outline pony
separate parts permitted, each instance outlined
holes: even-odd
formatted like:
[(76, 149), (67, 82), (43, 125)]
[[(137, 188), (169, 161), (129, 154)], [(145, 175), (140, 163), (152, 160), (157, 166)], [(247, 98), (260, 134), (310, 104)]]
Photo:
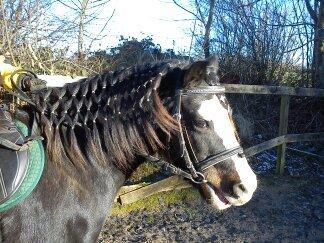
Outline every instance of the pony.
[[(208, 93), (187, 95), (180, 100), (182, 118), (180, 122), (172, 115), (177, 103), (176, 99), (179, 88), (188, 90), (203, 87), (213, 87), (218, 85), (218, 60), (214, 57), (204, 60), (196, 61), (191, 64), (177, 60), (155, 62), (111, 72), (107, 72), (60, 87), (54, 87), (33, 91), (29, 95), (35, 106), (27, 105), (16, 109), (13, 115), (33, 129), (34, 133), (44, 137), (46, 164), (41, 180), (29, 197), (20, 204), (1, 214), (0, 221), (2, 242), (95, 242), (98, 236), (119, 189), (136, 168), (150, 155), (159, 156), (183, 171), (188, 170), (184, 157), (192, 158), (194, 168), (197, 162), (235, 146), (239, 146), (239, 142), (226, 98), (223, 94)], [(257, 180), (245, 157), (234, 154), (198, 174), (203, 177), (196, 185), (206, 200), (217, 209), (222, 210), (231, 206), (239, 206), (249, 202), (257, 186)], [(178, 136), (182, 126), (186, 129), (186, 143), (190, 143), (190, 151), (181, 149), (181, 141)]]

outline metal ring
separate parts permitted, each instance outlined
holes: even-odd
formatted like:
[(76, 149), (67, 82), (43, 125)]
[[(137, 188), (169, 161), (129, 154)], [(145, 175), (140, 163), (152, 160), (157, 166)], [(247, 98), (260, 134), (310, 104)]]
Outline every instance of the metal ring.
[(197, 176), (198, 177), (194, 178), (192, 176), (191, 180), (193, 183), (198, 184), (202, 184), (207, 183), (207, 180), (206, 180), (204, 175), (200, 172), (196, 172)]
[(244, 152), (241, 152), (237, 154), (240, 158), (244, 158), (245, 156)]
[(172, 115), (173, 117), (174, 118), (178, 120), (181, 120), (182, 117), (180, 113), (178, 112)]

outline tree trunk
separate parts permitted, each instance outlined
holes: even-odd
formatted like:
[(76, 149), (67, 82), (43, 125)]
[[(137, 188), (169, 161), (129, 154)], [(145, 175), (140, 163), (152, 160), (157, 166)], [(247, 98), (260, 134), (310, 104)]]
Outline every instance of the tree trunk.
[(203, 47), (205, 58), (208, 58), (210, 55), (210, 38), (211, 26), (213, 21), (213, 17), (215, 5), (215, 0), (210, 0), (210, 3), (208, 17), (207, 22), (205, 26), (205, 32), (204, 36)]
[(78, 58), (81, 59), (84, 57), (84, 22), (86, 15), (86, 11), (88, 3), (88, 0), (83, 0), (81, 6), (80, 14), (79, 19), (79, 24), (78, 41)]
[[(312, 77), (314, 86), (320, 88), (324, 88), (324, 0), (315, 1), (314, 6), (314, 10), (312, 7), (309, 0), (305, 0), (306, 6), (308, 11), (310, 15), (313, 20), (314, 26), (314, 45), (312, 63)], [(319, 10), (317, 13), (317, 8)], [(318, 7), (319, 4), (319, 9)]]
[(324, 89), (324, 1), (320, 1), (319, 15), (318, 22), (319, 29), (318, 30), (318, 36), (319, 40), (318, 49), (318, 70), (316, 75), (316, 79), (318, 83), (318, 87)]

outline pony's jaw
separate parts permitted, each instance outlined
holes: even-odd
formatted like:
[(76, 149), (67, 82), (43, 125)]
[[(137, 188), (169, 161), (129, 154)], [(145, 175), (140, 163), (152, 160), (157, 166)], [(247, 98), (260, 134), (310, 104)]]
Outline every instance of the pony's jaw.
[(202, 185), (203, 189), (203, 194), (204, 192), (206, 199), (207, 197), (207, 202), (213, 206), (215, 208), (219, 210), (223, 210), (228, 208), (232, 206), (230, 203), (226, 203), (222, 200), (220, 198), (216, 193), (214, 189), (211, 185), (207, 184), (203, 184), (205, 185)]

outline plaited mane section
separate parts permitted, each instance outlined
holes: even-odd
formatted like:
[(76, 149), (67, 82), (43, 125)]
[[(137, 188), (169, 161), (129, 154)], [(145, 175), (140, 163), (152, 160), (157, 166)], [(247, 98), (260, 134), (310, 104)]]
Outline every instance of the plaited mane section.
[(37, 115), (47, 142), (47, 150), (54, 161), (70, 160), (76, 166), (82, 168), (90, 161), (96, 160), (101, 166), (108, 161), (113, 161), (117, 167), (127, 174), (132, 171), (134, 156), (139, 153), (144, 154), (151, 153), (164, 146), (157, 134), (159, 130), (169, 135), (177, 129), (176, 122), (170, 115), (163, 105), (157, 92), (162, 78), (171, 70), (181, 64), (177, 62), (160, 62), (142, 66), (138, 66), (115, 72), (107, 72), (88, 79), (84, 79), (76, 83), (68, 84), (61, 88), (50, 88), (34, 94), (34, 98), (39, 114)]

